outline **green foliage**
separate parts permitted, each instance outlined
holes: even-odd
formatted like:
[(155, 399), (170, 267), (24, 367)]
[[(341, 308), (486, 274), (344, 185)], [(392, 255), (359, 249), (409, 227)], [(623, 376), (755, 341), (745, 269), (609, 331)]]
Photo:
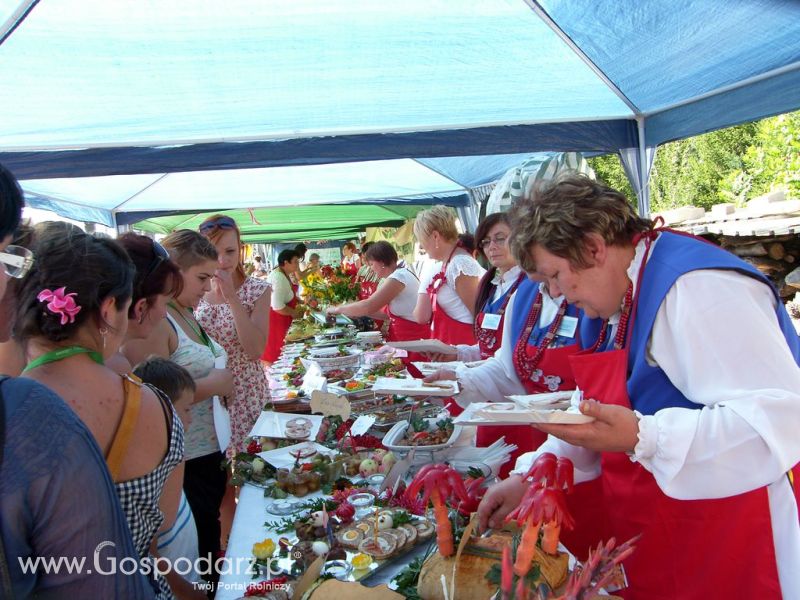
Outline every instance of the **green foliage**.
[(685, 205), (693, 205), (708, 208), (717, 203), (743, 199), (747, 193), (746, 178), (737, 176), (743, 171), (744, 164), (743, 157), (754, 141), (757, 125), (752, 122), (663, 145), (658, 149), (652, 173), (651, 200), (654, 211), (665, 210)]
[[(651, 176), (651, 204), (654, 212), (691, 204), (708, 209), (716, 203), (729, 202), (741, 206), (749, 199), (779, 189), (784, 190), (788, 198), (800, 198), (800, 111), (699, 135), (695, 137), (666, 144), (658, 148)], [(634, 203), (635, 197), (617, 154), (611, 154), (588, 159), (599, 180), (624, 193)]]
[(635, 204), (636, 202), (636, 196), (624, 171), (618, 154), (610, 154), (587, 159), (590, 165), (595, 172), (597, 179), (601, 181), (610, 187), (622, 192), (625, 196)]
[(758, 129), (756, 136), (759, 143), (748, 148), (744, 158), (744, 162), (748, 173), (752, 178), (753, 195), (759, 195), (780, 189), (786, 191), (788, 197), (800, 198), (800, 111), (763, 120), (757, 124)]

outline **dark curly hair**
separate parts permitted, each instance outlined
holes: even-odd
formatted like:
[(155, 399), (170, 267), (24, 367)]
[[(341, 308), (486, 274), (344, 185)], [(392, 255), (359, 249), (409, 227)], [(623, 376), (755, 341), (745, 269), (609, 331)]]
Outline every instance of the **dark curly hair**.
[[(38, 232), (31, 247), (38, 259), (17, 290), (18, 307), (14, 333), (15, 337), (23, 343), (33, 337), (42, 337), (52, 342), (60, 342), (70, 339), (90, 319), (100, 320), (99, 310), (102, 302), (108, 298), (113, 298), (119, 307), (131, 298), (135, 268), (123, 247), (115, 240), (95, 237), (67, 224), (52, 223), (40, 236)], [(76, 293), (74, 300), (81, 309), (75, 316), (74, 322), (61, 325), (60, 315), (52, 312), (37, 297), (43, 289), (55, 290), (64, 286), (67, 293)]]

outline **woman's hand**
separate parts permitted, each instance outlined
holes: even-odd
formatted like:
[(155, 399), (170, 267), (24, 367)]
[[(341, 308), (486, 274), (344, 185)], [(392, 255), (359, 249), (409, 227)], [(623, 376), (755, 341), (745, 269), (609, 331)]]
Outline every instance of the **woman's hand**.
[(489, 488), (479, 506), (477, 512), (480, 530), (484, 531), (490, 528), (495, 529), (502, 527), (505, 518), (512, 510), (518, 506), (529, 484), (525, 482), (520, 475), (512, 475), (507, 479)]
[(232, 372), (227, 369), (212, 369), (208, 376), (214, 395), (218, 395), (221, 399), (226, 396), (233, 396), (234, 390), (234, 380)]
[(236, 291), (231, 273), (220, 269), (217, 269), (213, 278), (212, 283), (227, 303), (228, 303), (237, 298)]
[(632, 452), (638, 442), (639, 420), (632, 410), (622, 406), (603, 404), (595, 400), (585, 400), (580, 404), (580, 409), (583, 414), (594, 417), (595, 421), (589, 423), (577, 425), (551, 424), (537, 424), (533, 427), (563, 440), (572, 445), (583, 447), (594, 451), (617, 452)]
[(423, 379), (423, 382), (428, 383), (434, 382), (442, 380), (455, 380), (457, 379), (455, 370), (445, 369), (437, 369), (433, 374), (429, 375)]
[(336, 315), (339, 314), (338, 307), (333, 306), (329, 306), (326, 310), (326, 314), (332, 315)]

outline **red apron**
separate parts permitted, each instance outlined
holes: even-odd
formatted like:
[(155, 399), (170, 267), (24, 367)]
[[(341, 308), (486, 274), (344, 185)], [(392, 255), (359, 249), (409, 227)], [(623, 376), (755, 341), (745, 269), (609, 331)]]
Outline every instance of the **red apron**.
[[(269, 316), (269, 327), (267, 343), (260, 360), (272, 363), (278, 359), (282, 351), (285, 341), (285, 337), (291, 326), (293, 321), (293, 317), (277, 312), (270, 307)], [(290, 308), (295, 308), (298, 303), (297, 293), (298, 286), (290, 282), (293, 293), (293, 298), (285, 305)]]
[(357, 276), (355, 281), (359, 286), (359, 291), (357, 297), (359, 301), (368, 299), (371, 295), (375, 293), (378, 283), (377, 281), (367, 281), (364, 277)]
[[(517, 458), (524, 453), (532, 451), (539, 447), (548, 436), (528, 426), (478, 426), (476, 436), (476, 447), (487, 447), (502, 436), (507, 443), (517, 445), (518, 449), (512, 454), (510, 460), (502, 466), (499, 476), (504, 479), (514, 467)], [(487, 358), (493, 355), (502, 343), (502, 333), (506, 307), (512, 295), (525, 276), (523, 272), (513, 286), (499, 311), (501, 317), (500, 324), (496, 330), (488, 330), (476, 327), (478, 322), (482, 322), (484, 312), (479, 313), (475, 327), (482, 358)], [(545, 352), (539, 365), (548, 370), (544, 371), (561, 377), (562, 381), (571, 381), (571, 374), (566, 363), (566, 359), (558, 359), (558, 364), (554, 364), (554, 357), (547, 358), (549, 353)], [(514, 360), (515, 371), (529, 394), (548, 390), (538, 389), (535, 383), (530, 379), (530, 375), (526, 376), (520, 373), (520, 369)], [(490, 339), (489, 334), (495, 334), (500, 338), (496, 344), (490, 345)], [(563, 348), (551, 351), (558, 354), (567, 348)], [(531, 305), (530, 312), (534, 311), (535, 307)], [(561, 368), (561, 363), (564, 363), (565, 368)]]
[(388, 316), (390, 321), (387, 335), (387, 341), (411, 341), (423, 339), (429, 339), (431, 336), (431, 329), (430, 324), (422, 324), (394, 315), (391, 311), (388, 304), (384, 310)]
[[(599, 535), (613, 535), (620, 544), (641, 533), (635, 552), (624, 563), (629, 587), (616, 593), (629, 600), (706, 600), (714, 598), (780, 598), (781, 594), (775, 558), (767, 489), (763, 488), (728, 498), (685, 501), (669, 498), (660, 489), (650, 472), (621, 452), (602, 452), (601, 457), (603, 495), (608, 531)], [(593, 353), (588, 351), (572, 357), (571, 363), (576, 382), (587, 397), (609, 404), (632, 408), (627, 388), (628, 343), (625, 348)], [(576, 518), (576, 530), (591, 525)], [(635, 303), (630, 320), (635, 318)]]
[(347, 261), (344, 259), (342, 259), (341, 268), (345, 275), (347, 275), (353, 278), (357, 275), (358, 268), (354, 262)]
[(446, 283), (446, 270), (455, 251), (460, 246), (456, 246), (448, 259), (443, 265), (441, 271), (434, 276), (427, 290), (431, 303), (432, 312), (431, 337), (451, 345), (463, 344), (470, 345), (476, 345), (476, 340), (472, 323), (463, 323), (452, 318), (442, 309), (437, 306), (438, 293)]

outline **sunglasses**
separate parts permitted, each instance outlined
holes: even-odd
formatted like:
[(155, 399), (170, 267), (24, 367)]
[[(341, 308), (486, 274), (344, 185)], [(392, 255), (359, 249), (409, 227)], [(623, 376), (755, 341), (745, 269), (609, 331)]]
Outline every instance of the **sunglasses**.
[(225, 216), (220, 216), (220, 217), (204, 222), (198, 227), (201, 234), (205, 234), (216, 228), (223, 229), (236, 229), (236, 222), (231, 217)]
[(153, 247), (154, 257), (149, 266), (143, 278), (143, 281), (147, 280), (159, 267), (163, 263), (171, 259), (170, 258), (167, 250), (159, 243), (153, 240)]
[(15, 278), (22, 278), (27, 274), (34, 263), (34, 256), (33, 252), (26, 248), (14, 245), (8, 245), (4, 252), (0, 252), (0, 263), (2, 263), (6, 274), (10, 277)]

